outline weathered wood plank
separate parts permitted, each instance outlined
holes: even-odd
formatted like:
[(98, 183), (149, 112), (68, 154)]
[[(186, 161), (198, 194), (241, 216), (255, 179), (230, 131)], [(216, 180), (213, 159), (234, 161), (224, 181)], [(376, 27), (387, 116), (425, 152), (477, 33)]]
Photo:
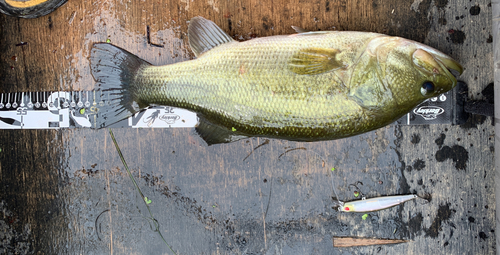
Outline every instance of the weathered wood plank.
[[(495, 203), (493, 175), (493, 128), (491, 119), (472, 116), (465, 126), (451, 126), (389, 127), (353, 138), (317, 143), (301, 143), (272, 140), (243, 160), (264, 139), (251, 139), (230, 144), (206, 147), (191, 130), (115, 130), (115, 135), (144, 193), (153, 201), (151, 207), (168, 242), (181, 254), (332, 254), (365, 254), (380, 251), (387, 254), (490, 254), (495, 252)], [(361, 1), (310, 1), (284, 0), (275, 2), (161, 0), (160, 1), (96, 1), (71, 1), (49, 15), (31, 21), (0, 15), (0, 72), (1, 92), (93, 88), (88, 59), (92, 43), (109, 40), (154, 64), (168, 64), (194, 58), (188, 47), (186, 32), (189, 18), (200, 15), (212, 20), (236, 39), (245, 40), (256, 37), (292, 33), (291, 24), (312, 30), (353, 30), (381, 32), (405, 37), (426, 43), (458, 59), (466, 69), (460, 79), (469, 84), (469, 98), (481, 100), (483, 88), (493, 81), (491, 30), (491, 7), (488, 1)], [(4, 228), (10, 235), (9, 243), (27, 253), (53, 254), (90, 253), (167, 254), (165, 246), (140, 215), (145, 212), (117, 156), (106, 130), (96, 131), (82, 129), (54, 131), (31, 130), (15, 131), (0, 130), (0, 183)], [(335, 166), (335, 185), (342, 200), (356, 199), (347, 185), (362, 180), (362, 190), (368, 197), (412, 193), (433, 197), (428, 204), (415, 201), (384, 211), (370, 213), (365, 221), (360, 214), (342, 214), (332, 209), (332, 193), (328, 170)], [(332, 248), (331, 237), (340, 235), (412, 240), (405, 244), (384, 247)], [(146, 26), (150, 26), (151, 40), (165, 48), (147, 45)], [(300, 147), (306, 148), (289, 152), (280, 157), (287, 150)]]
[[(495, 124), (499, 118), (500, 120), (500, 112), (499, 108), (500, 96), (500, 87), (497, 85), (500, 84), (500, 46), (499, 48), (500, 36), (499, 32), (500, 26), (500, 1), (492, 1), (492, 30), (494, 46), (493, 47), (494, 76), (494, 83), (497, 84), (494, 88), (494, 100), (496, 103), (494, 112), (495, 120)], [(495, 183), (495, 195), (496, 205), (500, 204), (500, 139), (498, 139), (498, 134), (495, 137), (495, 175), (494, 179)], [(496, 232), (498, 233), (500, 230), (500, 212), (498, 209), (496, 212)], [(500, 236), (496, 234), (497, 254), (500, 254), (500, 250), (498, 250), (498, 244), (500, 244)], [(496, 124), (495, 129), (496, 134), (500, 133), (500, 126)]]

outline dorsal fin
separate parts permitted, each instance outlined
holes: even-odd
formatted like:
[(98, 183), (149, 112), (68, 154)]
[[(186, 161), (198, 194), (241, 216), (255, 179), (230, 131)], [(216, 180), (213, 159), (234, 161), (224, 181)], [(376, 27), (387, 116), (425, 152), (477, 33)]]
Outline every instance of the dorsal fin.
[(295, 26), (291, 26), (295, 31), (297, 33), (305, 33), (310, 32), (310, 30), (304, 29), (300, 27)]
[(213, 22), (202, 17), (195, 17), (190, 20), (188, 31), (188, 37), (190, 46), (196, 57), (200, 56), (203, 53), (219, 45), (230, 42), (235, 41), (227, 34)]
[(300, 35), (316, 35), (330, 33), (335, 32), (333, 31), (310, 31), (310, 30), (295, 26), (291, 26), (295, 31), (297, 33)]

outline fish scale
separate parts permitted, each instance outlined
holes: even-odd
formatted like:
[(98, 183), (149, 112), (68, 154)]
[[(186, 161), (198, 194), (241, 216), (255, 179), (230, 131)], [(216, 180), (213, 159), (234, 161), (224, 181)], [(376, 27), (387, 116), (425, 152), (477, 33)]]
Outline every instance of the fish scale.
[[(361, 110), (359, 106), (345, 100), (335, 100), (339, 97), (345, 97), (340, 93), (326, 93), (332, 91), (347, 90), (346, 86), (337, 78), (338, 74), (334, 73), (329, 73), (307, 77), (290, 72), (286, 67), (285, 62), (293, 52), (275, 51), (269, 49), (275, 48), (282, 41), (289, 41), (289, 37), (278, 37), (277, 39), (259, 43), (259, 48), (251, 48), (243, 43), (233, 43), (214, 52), (210, 51), (198, 59), (186, 62), (182, 65), (173, 65), (157, 67), (148, 67), (142, 74), (142, 80), (150, 84), (136, 84), (144, 89), (140, 97), (151, 103), (178, 106), (178, 101), (186, 101), (200, 105), (209, 104), (225, 113), (234, 122), (226, 125), (235, 125), (241, 116), (249, 115), (256, 116), (252, 111), (258, 111), (259, 117), (270, 120), (268, 126), (274, 126), (274, 123), (286, 122), (295, 125), (302, 125), (304, 121), (309, 120), (315, 122), (321, 127), (331, 122), (332, 115), (346, 115), (346, 109), (355, 108), (356, 113)], [(245, 106), (248, 111), (233, 113), (236, 109), (235, 105)], [(302, 41), (315, 40), (314, 36), (307, 36), (306, 40), (296, 37)], [(240, 71), (242, 65), (247, 69), (243, 76)], [(214, 97), (199, 96), (211, 93)], [(189, 83), (188, 87), (197, 89), (182, 89)], [(288, 45), (295, 45), (292, 40)], [(211, 58), (212, 54), (219, 57)], [(153, 80), (147, 77), (155, 77)], [(326, 40), (325, 44), (331, 43)], [(158, 92), (162, 95), (160, 99)]]

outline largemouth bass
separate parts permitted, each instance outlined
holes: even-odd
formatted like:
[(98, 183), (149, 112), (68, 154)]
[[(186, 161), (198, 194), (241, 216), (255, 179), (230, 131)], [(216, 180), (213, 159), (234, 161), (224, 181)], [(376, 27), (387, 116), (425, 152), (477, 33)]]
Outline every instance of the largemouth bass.
[(197, 59), (164, 66), (154, 66), (122, 49), (107, 43), (94, 44), (90, 57), (92, 74), (102, 91), (109, 91), (111, 104), (99, 107), (96, 128), (102, 128), (126, 118), (151, 105), (162, 105), (183, 108), (197, 113), (200, 120), (196, 130), (208, 144), (225, 143), (256, 136), (299, 141), (315, 141), (337, 139), (356, 135), (376, 129), (392, 123), (428, 98), (435, 97), (455, 87), (457, 81), (450, 69), (462, 74), (463, 69), (460, 64), (448, 56), (428, 46), (406, 39), (368, 32), (310, 32), (299, 29), (297, 34), (265, 37), (241, 42), (235, 41), (214, 23), (197, 16), (190, 21), (188, 31), (189, 43)]

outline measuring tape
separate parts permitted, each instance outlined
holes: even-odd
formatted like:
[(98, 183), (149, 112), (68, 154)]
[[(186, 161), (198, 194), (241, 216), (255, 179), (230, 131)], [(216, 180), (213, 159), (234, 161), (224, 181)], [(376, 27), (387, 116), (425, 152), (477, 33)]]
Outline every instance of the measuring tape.
[[(100, 91), (77, 91), (73, 92), (61, 91), (54, 92), (28, 92), (6, 93), (0, 94), (0, 129), (48, 129), (71, 128), (90, 128), (95, 126), (99, 106), (103, 106), (108, 103), (108, 95)], [(457, 95), (459, 90), (455, 89), (439, 96), (428, 100), (419, 105), (412, 111), (398, 120), (395, 124), (406, 125), (437, 124), (463, 124), (463, 117), (459, 114), (461, 110), (457, 105)], [(150, 128), (191, 128), (197, 125), (198, 119), (195, 113), (183, 109), (166, 106), (153, 106), (146, 109), (125, 120), (115, 123), (109, 127)]]

